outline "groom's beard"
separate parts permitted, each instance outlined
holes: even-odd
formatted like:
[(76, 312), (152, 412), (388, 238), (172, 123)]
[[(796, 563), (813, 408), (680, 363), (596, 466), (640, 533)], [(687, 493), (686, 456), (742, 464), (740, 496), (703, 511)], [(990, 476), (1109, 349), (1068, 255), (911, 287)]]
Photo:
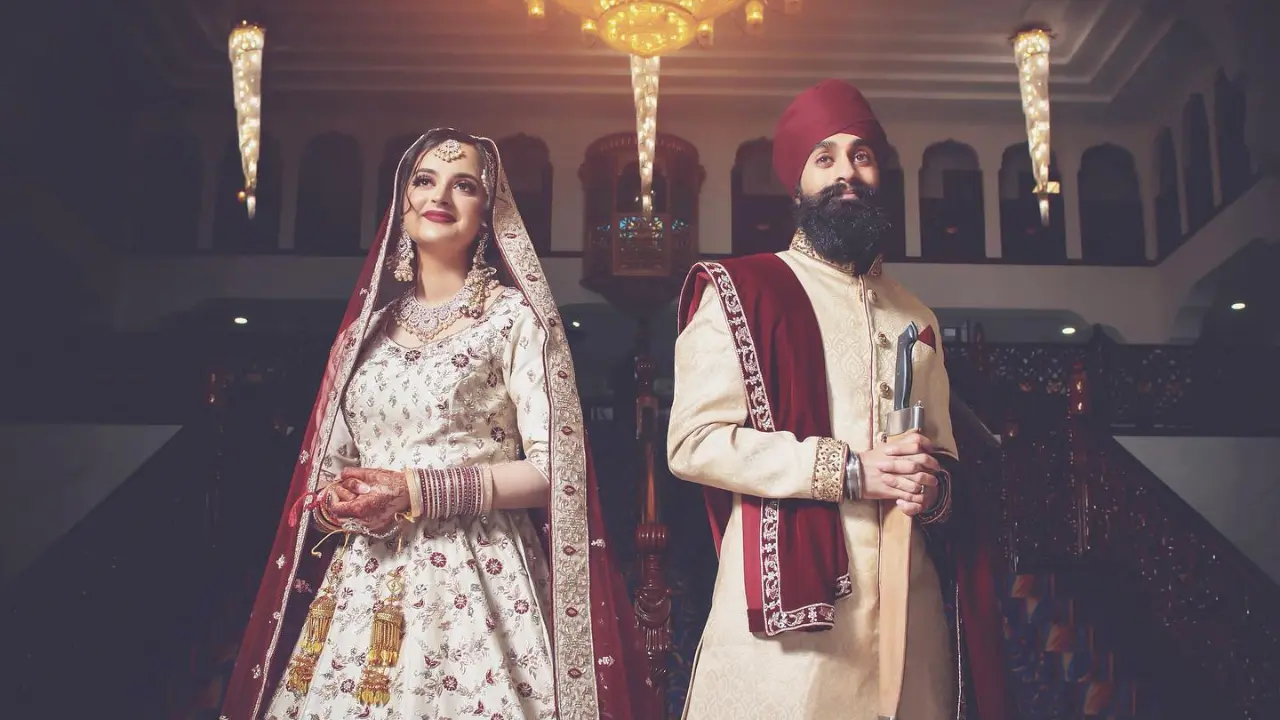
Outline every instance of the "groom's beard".
[(841, 199), (851, 186), (839, 182), (813, 195), (802, 195), (795, 211), (796, 223), (816, 253), (830, 262), (840, 264), (856, 264), (860, 272), (865, 271), (876, 253), (880, 241), (891, 227), (886, 213), (876, 200), (875, 188), (860, 184), (853, 187), (859, 196), (855, 199)]

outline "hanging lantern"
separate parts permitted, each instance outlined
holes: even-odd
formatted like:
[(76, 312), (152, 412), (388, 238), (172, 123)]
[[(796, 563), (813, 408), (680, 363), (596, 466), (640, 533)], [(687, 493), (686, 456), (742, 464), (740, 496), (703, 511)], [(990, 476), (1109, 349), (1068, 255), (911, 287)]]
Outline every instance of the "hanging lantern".
[(233, 99), (237, 117), (238, 140), (245, 184), (238, 197), (245, 203), (249, 218), (254, 218), (256, 207), (256, 190), (261, 138), (261, 84), (263, 53), (265, 42), (265, 31), (261, 26), (244, 21), (232, 30), (229, 40), (229, 53), (232, 69)]
[(1019, 32), (1013, 38), (1014, 57), (1018, 70), (1021, 99), (1024, 116), (1033, 175), (1036, 183), (1033, 191), (1039, 200), (1042, 225), (1049, 226), (1049, 196), (1060, 192), (1060, 184), (1049, 180), (1051, 157), (1050, 130), (1050, 101), (1048, 87), (1051, 33), (1041, 28), (1030, 28)]

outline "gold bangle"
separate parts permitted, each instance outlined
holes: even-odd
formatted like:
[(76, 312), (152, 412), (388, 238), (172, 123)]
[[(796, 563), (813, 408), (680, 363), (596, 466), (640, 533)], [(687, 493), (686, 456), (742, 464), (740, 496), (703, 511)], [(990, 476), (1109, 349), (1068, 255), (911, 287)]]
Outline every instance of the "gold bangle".
[(404, 475), (410, 499), (411, 506), (408, 518), (410, 522), (416, 522), (423, 514), (424, 510), (421, 486), (416, 473), (412, 467), (406, 467), (404, 471)]
[(491, 467), (485, 466), (480, 471), (481, 492), (480, 499), (480, 507), (478, 515), (486, 516), (492, 512), (494, 497), (494, 479)]
[(327, 497), (331, 491), (331, 486), (321, 491), (322, 495), (320, 501), (315, 504), (313, 515), (318, 526), (325, 532), (330, 533), (342, 531), (341, 527), (329, 513), (327, 506)]

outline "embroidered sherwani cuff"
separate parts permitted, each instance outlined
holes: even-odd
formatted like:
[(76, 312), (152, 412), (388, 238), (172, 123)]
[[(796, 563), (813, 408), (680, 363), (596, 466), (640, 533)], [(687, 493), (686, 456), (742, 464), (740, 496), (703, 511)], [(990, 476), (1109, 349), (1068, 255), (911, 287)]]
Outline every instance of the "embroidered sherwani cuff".
[(817, 443), (812, 482), (812, 499), (824, 502), (838, 503), (843, 499), (845, 471), (850, 451), (846, 443), (830, 438), (820, 438)]

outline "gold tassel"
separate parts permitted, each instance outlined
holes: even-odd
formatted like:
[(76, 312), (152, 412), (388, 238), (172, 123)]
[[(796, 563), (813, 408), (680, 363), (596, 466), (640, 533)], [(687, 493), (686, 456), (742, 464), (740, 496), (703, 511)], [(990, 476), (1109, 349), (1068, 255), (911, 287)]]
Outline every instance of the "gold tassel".
[(324, 586), (309, 608), (298, 651), (290, 661), (286, 681), (286, 689), (301, 697), (308, 692), (314, 676), (315, 666), (322, 651), (336, 611), (337, 602), (332, 592), (333, 586), (337, 583), (342, 571), (342, 556), (346, 548), (344, 544), (331, 564)]
[(287, 690), (301, 696), (308, 692), (314, 675), (315, 666), (322, 650), (336, 610), (336, 599), (330, 594), (326, 592), (315, 599), (310, 607), (304, 628), (300, 647), (290, 663), (286, 683)]
[(375, 605), (372, 632), (371, 644), (366, 656), (366, 662), (357, 691), (357, 697), (361, 703), (368, 705), (386, 705), (390, 700), (390, 680), (388, 669), (397, 665), (404, 632), (404, 616), (400, 606), (404, 590), (402, 576), (403, 568), (396, 568), (387, 579), (388, 596)]

